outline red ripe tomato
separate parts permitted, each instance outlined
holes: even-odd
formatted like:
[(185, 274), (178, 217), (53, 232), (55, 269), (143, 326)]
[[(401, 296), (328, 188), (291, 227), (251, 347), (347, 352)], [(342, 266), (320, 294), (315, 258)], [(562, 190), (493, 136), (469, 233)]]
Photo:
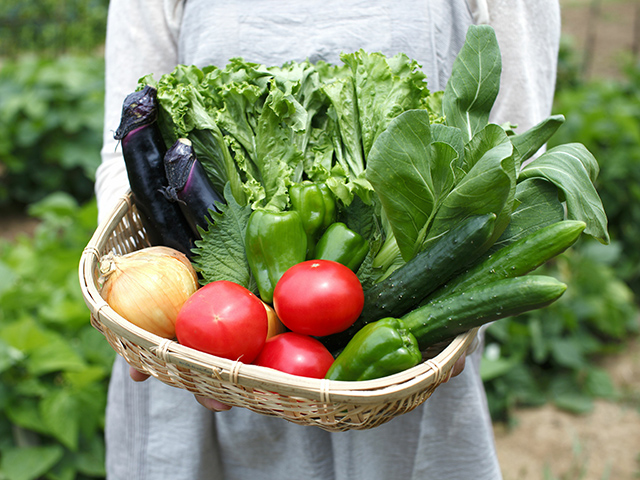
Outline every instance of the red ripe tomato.
[(176, 335), (179, 343), (197, 350), (232, 360), (239, 359), (245, 363), (252, 363), (264, 345), (266, 339), (268, 327), (267, 312), (261, 300), (247, 289), (240, 285), (229, 281), (216, 281), (205, 285), (189, 297), (180, 310), (176, 322)]
[(273, 303), (278, 317), (287, 328), (295, 332), (315, 336), (324, 336), (340, 332), (351, 326), (361, 313), (364, 303), (364, 293), (357, 275), (349, 268), (337, 262), (326, 260), (309, 260), (293, 266), (286, 271), (276, 285), (274, 292)]
[(326, 347), (318, 340), (309, 336), (291, 332), (285, 332), (268, 339), (254, 364), (267, 367), (291, 374), (313, 378), (324, 378), (334, 359)]

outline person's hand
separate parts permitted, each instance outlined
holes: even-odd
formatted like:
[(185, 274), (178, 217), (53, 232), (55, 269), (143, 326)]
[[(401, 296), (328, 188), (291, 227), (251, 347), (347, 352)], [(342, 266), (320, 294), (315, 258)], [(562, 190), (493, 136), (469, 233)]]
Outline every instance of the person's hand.
[(459, 357), (459, 358), (454, 365), (451, 371), (451, 373), (445, 380), (446, 383), (449, 379), (454, 377), (460, 374), (464, 370), (466, 359), (466, 352)]
[[(204, 407), (211, 411), (216, 412), (226, 411), (231, 409), (232, 407), (213, 399), (206, 397), (195, 395), (195, 399)], [(151, 375), (141, 372), (133, 367), (129, 367), (129, 372), (131, 379), (136, 382), (141, 382), (147, 380)]]

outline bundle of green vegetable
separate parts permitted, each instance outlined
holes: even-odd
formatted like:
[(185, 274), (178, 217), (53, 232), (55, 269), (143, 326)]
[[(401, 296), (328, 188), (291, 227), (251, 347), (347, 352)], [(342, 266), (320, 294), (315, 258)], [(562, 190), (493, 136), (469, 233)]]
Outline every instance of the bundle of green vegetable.
[[(336, 352), (353, 339), (338, 361), (356, 364), (359, 354), (370, 359), (376, 343), (356, 334), (367, 324), (389, 317), (402, 320), (401, 335), (414, 335), (420, 350), (489, 321), (544, 306), (560, 297), (566, 286), (552, 278), (526, 274), (572, 245), (583, 232), (608, 244), (607, 219), (594, 184), (599, 170), (595, 158), (580, 144), (560, 145), (533, 158), (564, 121), (563, 116), (552, 116), (524, 133), (511, 126), (489, 124), (489, 115), (500, 88), (501, 58), (494, 31), (488, 26), (472, 26), (444, 92), (430, 92), (418, 64), (401, 54), (391, 58), (362, 51), (342, 55), (343, 65), (301, 62), (271, 68), (234, 59), (224, 68), (181, 66), (157, 80), (145, 76), (139, 85), (156, 87), (159, 107), (158, 123), (167, 146), (187, 137), (216, 191), (223, 192), (224, 202), (200, 230), (192, 260), (205, 283), (229, 279), (261, 295), (283, 264), (313, 258), (323, 230), (337, 222), (358, 236), (341, 252), (342, 258), (360, 257), (351, 264), (362, 284), (366, 300), (360, 318), (347, 330), (321, 339)], [(317, 189), (302, 203), (300, 187), (310, 183)], [(255, 243), (251, 225), (260, 223), (265, 238)], [(276, 225), (275, 217), (294, 212), (297, 220)], [(383, 372), (367, 373), (366, 379), (394, 372), (386, 364)], [(314, 205), (322, 205), (324, 214), (314, 213)], [(254, 257), (262, 255), (258, 268)], [(304, 216), (309, 222), (298, 227)], [(335, 242), (329, 249), (336, 256)]]

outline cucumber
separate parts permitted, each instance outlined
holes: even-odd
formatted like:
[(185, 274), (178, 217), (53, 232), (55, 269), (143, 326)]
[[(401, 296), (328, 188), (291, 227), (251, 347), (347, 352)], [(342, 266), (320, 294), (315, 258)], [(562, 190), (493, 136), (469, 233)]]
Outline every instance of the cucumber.
[(450, 339), (471, 329), (499, 319), (520, 314), (529, 311), (545, 307), (559, 298), (565, 291), (568, 286), (553, 277), (541, 275), (528, 275), (519, 277), (502, 279), (486, 284), (430, 302), (413, 310), (401, 318), (410, 332), (416, 337), (421, 350)]
[(365, 299), (362, 313), (352, 326), (343, 332), (321, 338), (322, 342), (331, 350), (342, 348), (356, 332), (366, 324), (384, 317), (399, 317), (416, 307), (427, 296), (481, 257), (492, 245), (488, 242), (495, 228), (496, 215), (491, 213), (469, 217), (441, 236), (427, 249), (422, 251), (383, 280), (365, 291)]
[(522, 276), (534, 270), (549, 260), (563, 252), (577, 241), (586, 226), (583, 221), (564, 220), (539, 229), (523, 238), (500, 249), (464, 273), (459, 275), (426, 298), (426, 302), (431, 302), (468, 289), (497, 280)]

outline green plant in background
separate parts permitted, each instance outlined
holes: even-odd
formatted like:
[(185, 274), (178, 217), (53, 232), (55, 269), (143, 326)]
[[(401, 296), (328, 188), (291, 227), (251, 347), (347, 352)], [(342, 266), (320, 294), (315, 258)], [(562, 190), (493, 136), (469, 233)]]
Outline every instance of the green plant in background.
[(0, 4), (0, 56), (5, 57), (24, 52), (36, 52), (40, 54), (55, 55), (66, 52), (91, 52), (102, 46), (105, 37), (108, 0), (3, 0)]
[(95, 201), (80, 207), (68, 194), (56, 193), (33, 205), (29, 209), (41, 222), (33, 238), (24, 236), (11, 243), (0, 241), (0, 478), (4, 480), (29, 480), (39, 478), (62, 480), (104, 477), (104, 454), (103, 431), (107, 384), (114, 353), (102, 336), (89, 324), (89, 313), (83, 300), (77, 276), (78, 260), (95, 227), (96, 211)]
[(609, 220), (609, 231), (613, 241), (618, 242), (621, 253), (612, 266), (636, 293), (640, 293), (640, 64), (627, 66), (625, 81), (590, 81), (574, 88), (560, 89), (556, 95), (555, 110), (566, 115), (566, 121), (549, 143), (550, 147), (570, 141), (582, 142), (594, 155), (600, 164), (600, 173), (596, 184)]
[(486, 348), (482, 365), (482, 374), (492, 414), (496, 419), (508, 419), (511, 409), (518, 405), (541, 405), (550, 401), (562, 408), (576, 412), (586, 412), (592, 409), (593, 398), (615, 398), (617, 393), (607, 372), (597, 366), (597, 356), (617, 351), (623, 347), (623, 340), (638, 333), (638, 312), (633, 293), (625, 283), (618, 278), (611, 267), (621, 252), (619, 248), (603, 245), (593, 241), (585, 240), (550, 263), (540, 269), (568, 285), (567, 291), (558, 301), (546, 308), (496, 322), (488, 327), (486, 333)]
[(54, 59), (48, 59), (29, 56), (3, 62), (0, 68), (0, 206), (14, 205), (23, 206), (39, 200), (48, 194), (57, 191), (63, 191), (73, 195), (81, 204), (93, 196), (93, 183), (95, 170), (100, 162), (100, 147), (102, 140), (104, 86), (104, 72), (103, 59), (86, 56), (67, 56)]
[(598, 160), (600, 169), (597, 188), (608, 216), (612, 245), (606, 246), (587, 240), (581, 241), (552, 263), (541, 268), (540, 272), (554, 276), (569, 286), (561, 299), (547, 308), (491, 324), (486, 333), (486, 348), (482, 366), (482, 373), (492, 414), (496, 419), (509, 420), (512, 409), (519, 405), (541, 405), (550, 401), (562, 408), (576, 412), (588, 412), (592, 407), (594, 398), (619, 398), (607, 372), (598, 367), (598, 357), (624, 348), (624, 339), (639, 334), (637, 297), (640, 292), (640, 65), (628, 67), (626, 80), (604, 80), (582, 81), (576, 69), (575, 55), (569, 43), (564, 43), (560, 57), (558, 87), (553, 111), (564, 114), (567, 120), (547, 144), (549, 148), (574, 141), (584, 144)]

